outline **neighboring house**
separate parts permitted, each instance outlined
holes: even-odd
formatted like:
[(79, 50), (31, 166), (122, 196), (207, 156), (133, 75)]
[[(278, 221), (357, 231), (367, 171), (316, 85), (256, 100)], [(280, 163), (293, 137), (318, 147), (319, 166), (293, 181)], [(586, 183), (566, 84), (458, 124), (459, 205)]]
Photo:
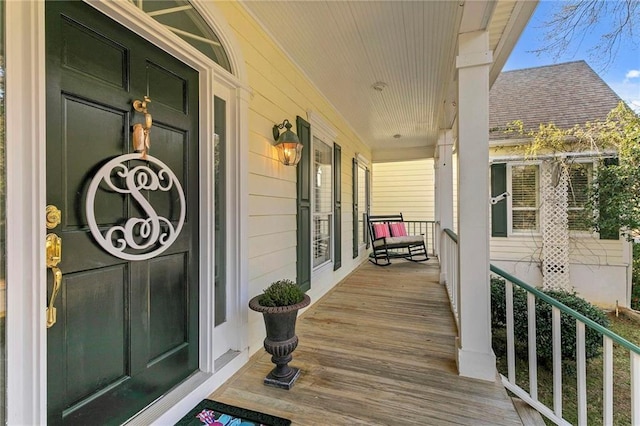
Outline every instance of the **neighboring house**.
[[(508, 196), (492, 205), (491, 262), (527, 282), (537, 285), (575, 289), (580, 295), (597, 304), (612, 307), (616, 305), (629, 306), (630, 300), (632, 259), (630, 244), (616, 232), (603, 235), (593, 233), (582, 217), (592, 179), (598, 168), (613, 160), (615, 152), (568, 152), (552, 154), (542, 152), (536, 159), (525, 159), (522, 150), (516, 148), (529, 142), (521, 137), (504, 131), (507, 125), (515, 120), (521, 120), (525, 130), (536, 129), (542, 124), (552, 123), (563, 129), (599, 120), (603, 122), (611, 111), (621, 100), (583, 60), (568, 63), (504, 72), (500, 74), (490, 91), (490, 147), (492, 190), (493, 197), (506, 192)], [(565, 168), (556, 162), (560, 157), (564, 158)]]
[[(552, 285), (575, 289), (583, 297), (602, 306), (629, 306), (631, 279), (631, 246), (617, 235), (595, 235), (580, 219), (586, 200), (587, 189), (603, 156), (611, 158), (615, 153), (564, 153), (569, 159), (568, 174), (563, 177), (557, 192), (547, 195), (555, 199), (562, 198), (558, 205), (543, 201), (551, 186), (552, 171), (548, 157), (541, 155), (537, 161), (525, 161), (522, 151), (515, 148), (527, 143), (526, 139), (505, 133), (508, 124), (516, 120), (523, 121), (525, 129), (537, 128), (541, 124), (554, 123), (562, 129), (590, 121), (603, 120), (621, 100), (583, 60), (569, 63), (505, 72), (501, 73), (490, 90), (490, 150), (492, 195), (510, 194), (492, 206), (491, 263), (534, 285)], [(373, 163), (372, 212), (378, 214), (406, 212), (412, 220), (433, 220), (437, 218), (434, 210), (437, 188), (435, 181), (437, 159), (424, 159), (407, 162)], [(547, 270), (545, 282), (542, 270)], [(454, 207), (458, 197), (454, 195)]]
[[(369, 171), (377, 161), (439, 158), (437, 185), (453, 192), (452, 145), (458, 146), (460, 263), (457, 364), (460, 375), (491, 381), (497, 379), (490, 338), (488, 229), (476, 225), (489, 223), (488, 194), (488, 92), (536, 6), (536, 1), (406, 2), (256, 1), (6, 1), (0, 3), (3, 121), (6, 125), (6, 176), (2, 176), (0, 203), (7, 216), (1, 231), (0, 281), (6, 284), (6, 305), (0, 309), (6, 336), (1, 342), (4, 399), (0, 396), (0, 424), (121, 423), (136, 415), (137, 424), (171, 424), (245, 365), (252, 354), (262, 349), (265, 333), (261, 316), (248, 310), (248, 301), (276, 279), (295, 278), (315, 302), (368, 258), (361, 217), (368, 207)], [(304, 146), (298, 167), (285, 166), (275, 147), (273, 127), (288, 120)], [(437, 199), (433, 207), (444, 226), (453, 227), (453, 196)], [(151, 139), (147, 158), (134, 150), (144, 150)]]

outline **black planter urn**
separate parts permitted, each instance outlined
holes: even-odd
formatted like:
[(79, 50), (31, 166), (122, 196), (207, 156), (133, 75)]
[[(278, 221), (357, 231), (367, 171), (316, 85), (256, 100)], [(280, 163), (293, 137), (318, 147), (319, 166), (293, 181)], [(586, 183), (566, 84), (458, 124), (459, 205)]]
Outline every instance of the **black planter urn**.
[(298, 344), (298, 338), (295, 333), (295, 328), (298, 311), (310, 304), (310, 299), (308, 295), (304, 295), (303, 301), (294, 305), (275, 307), (271, 307), (263, 306), (258, 303), (259, 296), (252, 298), (249, 303), (250, 309), (263, 314), (266, 332), (266, 337), (264, 340), (264, 349), (272, 356), (271, 361), (277, 366), (264, 378), (264, 384), (289, 390), (293, 385), (300, 373), (299, 369), (288, 365), (292, 358), (292, 353), (296, 348)]

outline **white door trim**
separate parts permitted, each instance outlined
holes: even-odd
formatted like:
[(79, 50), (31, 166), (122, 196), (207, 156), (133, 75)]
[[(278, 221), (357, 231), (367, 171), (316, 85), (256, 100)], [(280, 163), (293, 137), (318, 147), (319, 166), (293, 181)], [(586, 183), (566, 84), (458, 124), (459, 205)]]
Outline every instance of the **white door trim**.
[(7, 349), (7, 424), (45, 424), (47, 416), (46, 405), (46, 330), (45, 326), (46, 280), (44, 261), (44, 246), (45, 226), (44, 217), (46, 184), (45, 179), (45, 124), (45, 83), (44, 8), (44, 2), (5, 2), (6, 101), (7, 221), (7, 313), (6, 317)]
[[(6, 2), (6, 65), (7, 211), (7, 355), (7, 424), (45, 424), (47, 416), (47, 355), (45, 317), (47, 271), (44, 266), (44, 213), (46, 201), (46, 95), (44, 2)], [(248, 359), (246, 321), (247, 311), (243, 308), (238, 330), (241, 354), (214, 375), (213, 343), (213, 236), (214, 226), (210, 208), (213, 180), (207, 174), (213, 170), (213, 78), (236, 86), (235, 124), (236, 133), (234, 159), (229, 168), (236, 170), (236, 191), (231, 201), (237, 210), (231, 228), (236, 233), (228, 237), (236, 241), (232, 251), (234, 276), (238, 281), (238, 307), (248, 294), (246, 248), (248, 203), (246, 191), (248, 174), (246, 170), (249, 96), (244, 62), (239, 46), (230, 29), (213, 5), (207, 5), (203, 15), (230, 49), (227, 53), (238, 77), (230, 75), (187, 43), (175, 36), (130, 3), (100, 1), (89, 4), (200, 72), (200, 106), (201, 212), (200, 373), (166, 396), (175, 408), (166, 412), (163, 419), (179, 418), (180, 410), (193, 405), (221, 384)]]

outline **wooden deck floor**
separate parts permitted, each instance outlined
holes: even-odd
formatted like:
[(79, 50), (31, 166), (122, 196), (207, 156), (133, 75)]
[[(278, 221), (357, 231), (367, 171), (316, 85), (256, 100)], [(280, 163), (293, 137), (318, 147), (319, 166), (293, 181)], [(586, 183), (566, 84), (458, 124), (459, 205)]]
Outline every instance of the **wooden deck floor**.
[(445, 289), (437, 283), (439, 271), (437, 263), (414, 263), (397, 261), (391, 266), (383, 268), (366, 263), (298, 318), (297, 332), (300, 342), (291, 365), (301, 368), (301, 376), (290, 391), (264, 386), (262, 380), (273, 366), (267, 353), (262, 351), (210, 397), (218, 401), (291, 419), (294, 425), (422, 425), (456, 424), (477, 425), (510, 425), (522, 423), (502, 385), (459, 377), (456, 372), (454, 342), (456, 332)]

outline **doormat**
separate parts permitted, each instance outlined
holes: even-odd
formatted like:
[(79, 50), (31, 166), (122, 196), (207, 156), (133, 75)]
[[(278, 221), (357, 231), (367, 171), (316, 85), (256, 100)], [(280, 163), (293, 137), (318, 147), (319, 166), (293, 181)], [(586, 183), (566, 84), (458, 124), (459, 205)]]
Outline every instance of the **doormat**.
[(204, 425), (221, 426), (287, 426), (291, 425), (291, 421), (283, 418), (226, 404), (206, 399), (202, 401), (181, 419), (175, 426), (200, 426)]

